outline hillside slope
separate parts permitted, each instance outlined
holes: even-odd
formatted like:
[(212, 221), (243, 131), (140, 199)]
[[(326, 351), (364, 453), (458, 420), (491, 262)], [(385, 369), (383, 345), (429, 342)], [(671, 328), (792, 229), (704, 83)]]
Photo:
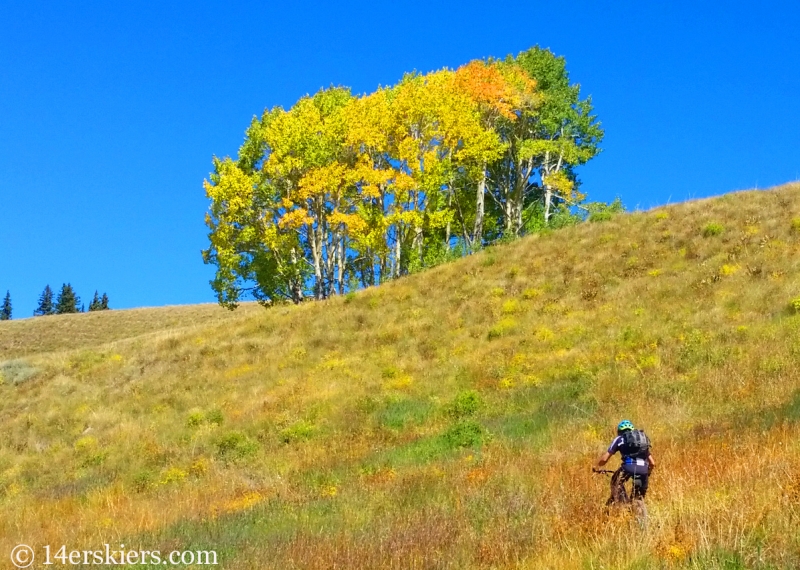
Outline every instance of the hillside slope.
[[(214, 549), (224, 568), (782, 568), (800, 565), (800, 364), (800, 263), (800, 184), (765, 191), (737, 193), (613, 218), (493, 247), (471, 257), (344, 298), (265, 310), (250, 305), (232, 314), (202, 308), (139, 310), (132, 328), (133, 312), (117, 311), (0, 324), (0, 553), (19, 543), (94, 548), (117, 541), (142, 550)], [(591, 463), (612, 438), (614, 424), (627, 417), (650, 434), (659, 468), (651, 479), (649, 528), (642, 532), (624, 514), (604, 515), (607, 481), (590, 473)]]

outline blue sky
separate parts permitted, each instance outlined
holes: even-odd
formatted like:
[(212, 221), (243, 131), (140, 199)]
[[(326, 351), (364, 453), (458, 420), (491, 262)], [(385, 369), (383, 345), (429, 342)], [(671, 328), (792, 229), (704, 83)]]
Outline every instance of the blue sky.
[(108, 293), (113, 308), (210, 302), (213, 268), (202, 264), (200, 250), (208, 244), (203, 218), (208, 205), (201, 185), (211, 168), (211, 155), (235, 154), (251, 117), (274, 105), (289, 106), (301, 96), (332, 84), (350, 85), (358, 93), (396, 82), (406, 71), (455, 67), (474, 58), (513, 54), (538, 44), (566, 57), (571, 77), (592, 99), (606, 133), (602, 154), (579, 172), (591, 200), (610, 200), (618, 195), (629, 208), (652, 206), (754, 187), (760, 188), (800, 179), (800, 2), (617, 1), (509, 2), (274, 3), (260, 2), (15, 2), (1, 0), (0, 13), (0, 296), (11, 290), (15, 318), (29, 317), (44, 286), (71, 282), (87, 304), (95, 289)]

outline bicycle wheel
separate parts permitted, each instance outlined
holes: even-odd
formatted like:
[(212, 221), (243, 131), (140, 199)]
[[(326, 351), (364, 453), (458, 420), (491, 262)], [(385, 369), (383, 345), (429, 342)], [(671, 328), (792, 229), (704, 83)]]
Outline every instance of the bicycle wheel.
[(648, 520), (648, 510), (646, 504), (642, 498), (636, 498), (632, 500), (632, 509), (637, 522), (642, 530), (645, 530), (647, 528)]

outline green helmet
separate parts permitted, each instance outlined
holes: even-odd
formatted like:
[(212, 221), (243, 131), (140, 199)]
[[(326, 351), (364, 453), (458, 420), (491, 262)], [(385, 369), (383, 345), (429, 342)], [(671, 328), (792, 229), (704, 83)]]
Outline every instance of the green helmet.
[(634, 428), (633, 424), (628, 420), (624, 420), (619, 423), (617, 427), (617, 431), (618, 435), (620, 435), (625, 431), (629, 430), (633, 430)]

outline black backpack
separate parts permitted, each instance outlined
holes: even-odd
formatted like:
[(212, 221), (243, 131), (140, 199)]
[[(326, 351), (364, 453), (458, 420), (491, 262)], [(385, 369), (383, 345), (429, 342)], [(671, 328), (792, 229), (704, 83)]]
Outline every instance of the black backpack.
[(630, 457), (636, 459), (647, 459), (650, 453), (650, 441), (646, 434), (641, 430), (631, 429), (633, 430), (627, 430), (620, 436), (624, 439), (620, 448), (621, 454), (625, 457)]

